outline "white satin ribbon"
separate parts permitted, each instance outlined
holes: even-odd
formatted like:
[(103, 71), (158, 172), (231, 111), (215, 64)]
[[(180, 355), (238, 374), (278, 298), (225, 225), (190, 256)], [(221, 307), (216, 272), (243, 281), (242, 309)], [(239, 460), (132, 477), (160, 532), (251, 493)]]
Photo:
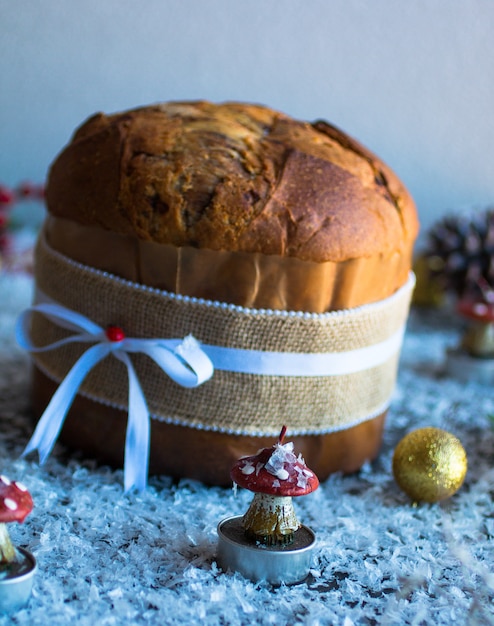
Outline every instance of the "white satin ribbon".
[[(16, 324), (16, 337), (20, 346), (32, 353), (47, 351), (73, 342), (96, 342), (76, 362), (58, 388), (39, 421), (34, 433), (22, 455), (38, 450), (40, 463), (43, 464), (53, 448), (67, 413), (82, 382), (93, 367), (100, 361), (111, 354), (124, 363), (127, 369), (129, 382), (128, 407), (128, 420), (125, 445), (124, 486), (126, 491), (135, 488), (140, 491), (146, 488), (148, 470), (150, 431), (150, 416), (144, 395), (128, 353), (145, 353), (155, 361), (166, 374), (180, 385), (191, 388), (200, 385), (213, 375), (213, 365), (201, 349), (198, 343), (191, 335), (182, 340), (124, 338), (120, 341), (113, 341), (108, 338), (104, 329), (84, 316), (57, 304), (43, 303), (31, 307), (22, 313)], [(35, 346), (30, 340), (28, 327), (29, 317), (34, 312), (42, 313), (59, 326), (75, 330), (76, 334), (42, 347)]]
[(386, 339), (376, 344), (344, 352), (324, 353), (289, 353), (236, 349), (214, 346), (205, 344), (201, 346), (204, 352), (211, 360), (215, 369), (247, 374), (258, 374), (276, 376), (322, 377), (346, 375), (366, 370), (384, 363), (399, 351), (403, 340), (404, 326)]

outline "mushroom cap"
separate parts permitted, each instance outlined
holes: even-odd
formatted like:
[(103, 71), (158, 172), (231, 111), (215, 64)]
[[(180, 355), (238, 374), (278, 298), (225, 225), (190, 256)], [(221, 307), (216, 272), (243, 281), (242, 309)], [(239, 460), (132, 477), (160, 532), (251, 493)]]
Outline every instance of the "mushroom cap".
[(281, 436), (279, 441), (271, 447), (261, 449), (257, 454), (240, 458), (233, 466), (230, 473), (232, 480), (238, 485), (256, 493), (262, 493), (277, 496), (299, 496), (307, 494), (318, 488), (319, 481), (314, 472), (307, 467), (303, 458), (294, 454), (292, 441), (283, 445)]
[(494, 302), (474, 300), (475, 299), (464, 299), (459, 302), (457, 309), (460, 314), (467, 318), (487, 323), (494, 322)]
[(23, 522), (25, 518), (31, 511), (33, 507), (33, 501), (31, 496), (27, 489), (22, 483), (13, 481), (4, 476), (0, 476), (0, 523), (6, 523), (14, 521)]
[(476, 289), (466, 295), (458, 302), (457, 307), (458, 312), (465, 317), (481, 322), (486, 323), (494, 322), (494, 286), (491, 286), (482, 276), (476, 280)]

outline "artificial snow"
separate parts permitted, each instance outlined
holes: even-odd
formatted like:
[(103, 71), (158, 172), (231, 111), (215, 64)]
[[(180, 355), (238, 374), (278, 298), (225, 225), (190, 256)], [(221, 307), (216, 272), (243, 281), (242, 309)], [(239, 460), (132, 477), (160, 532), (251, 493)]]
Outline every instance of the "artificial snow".
[[(29, 409), (29, 364), (14, 342), (14, 317), (29, 302), (32, 287), (29, 277), (4, 275), (0, 280), (0, 472), (15, 480), (22, 480), (33, 495), (35, 508), (23, 524), (12, 524), (9, 530), (14, 543), (34, 552), (39, 569), (29, 607), (10, 617), (0, 617), (0, 626), (13, 625), (115, 626), (124, 625), (209, 625), (280, 624), (312, 626), (494, 624), (494, 506), (491, 498), (494, 491), (494, 395), (492, 389), (481, 385), (456, 383), (441, 372), (446, 347), (457, 343), (458, 330), (450, 318), (413, 313), (405, 339), (398, 384), (388, 419), (381, 456), (353, 476), (333, 475), (314, 492), (295, 501), (298, 518), (316, 532), (318, 542), (308, 581), (291, 587), (249, 582), (239, 574), (223, 573), (216, 564), (216, 525), (226, 517), (245, 513), (253, 494), (240, 488), (236, 497), (231, 489), (211, 488), (190, 480), (174, 481), (167, 477), (151, 477), (149, 489), (143, 494), (123, 494), (123, 471), (101, 466), (58, 445), (43, 468), (33, 457), (19, 457), (33, 430)], [(469, 468), (463, 488), (445, 503), (413, 506), (394, 481), (391, 469), (393, 448), (409, 430), (426, 426), (445, 428), (460, 438), (468, 454)]]

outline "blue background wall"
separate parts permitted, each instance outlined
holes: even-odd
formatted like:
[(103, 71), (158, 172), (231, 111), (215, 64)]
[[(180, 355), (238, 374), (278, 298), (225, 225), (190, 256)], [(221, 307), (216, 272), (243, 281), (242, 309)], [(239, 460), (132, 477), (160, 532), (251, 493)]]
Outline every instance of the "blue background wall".
[(12, 185), (24, 179), (43, 181), (51, 160), (69, 138), (74, 128), (96, 110), (110, 112), (162, 100), (207, 98), (216, 101), (232, 99), (264, 103), (303, 119), (325, 118), (346, 130), (382, 157), (400, 175), (416, 199), (424, 229), (441, 214), (466, 208), (482, 208), (494, 202), (494, 3), (490, 0), (412, 0), (182, 0), (0, 0), (0, 181)]

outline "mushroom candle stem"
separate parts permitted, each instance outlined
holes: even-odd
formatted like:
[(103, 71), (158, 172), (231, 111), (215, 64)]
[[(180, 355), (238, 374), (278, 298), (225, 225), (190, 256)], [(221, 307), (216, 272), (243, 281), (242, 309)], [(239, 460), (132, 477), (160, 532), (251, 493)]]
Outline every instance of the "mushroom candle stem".
[(290, 543), (293, 539), (293, 534), (300, 526), (293, 505), (292, 498), (287, 496), (273, 496), (262, 493), (256, 493), (248, 510), (243, 518), (243, 525), (247, 536), (264, 544)]
[(494, 323), (472, 323), (465, 333), (462, 340), (462, 346), (466, 351), (475, 356), (487, 358), (491, 358), (494, 357)]
[(468, 322), (468, 327), (462, 341), (462, 348), (468, 352), (473, 356), (484, 358), (490, 358), (494, 357), (494, 289), (484, 281), (479, 281), (479, 286), (481, 293), (481, 297), (471, 297), (461, 300), (458, 304), (458, 311)]
[(17, 554), (15, 548), (12, 543), (5, 523), (0, 523), (0, 568), (2, 565), (6, 565), (16, 560)]

